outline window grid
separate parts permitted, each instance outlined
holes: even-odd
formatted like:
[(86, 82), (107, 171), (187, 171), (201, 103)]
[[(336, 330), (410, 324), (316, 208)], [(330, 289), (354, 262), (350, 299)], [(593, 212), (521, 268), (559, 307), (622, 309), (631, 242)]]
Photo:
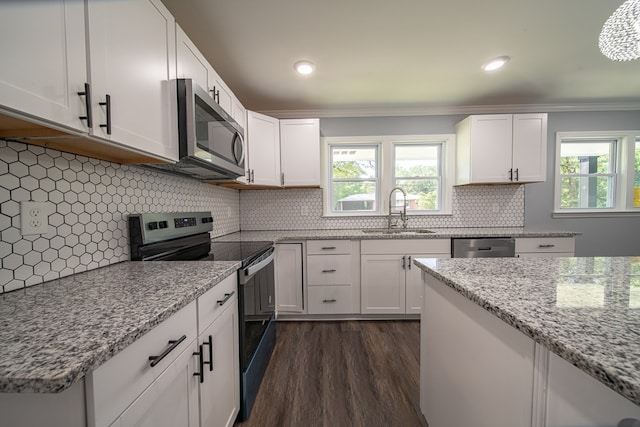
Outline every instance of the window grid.
[[(419, 142), (407, 143), (395, 142), (393, 146), (393, 175), (392, 179), (395, 187), (402, 187), (407, 193), (407, 210), (415, 212), (426, 211), (436, 211), (441, 208), (442, 192), (442, 186), (443, 142)], [(411, 160), (410, 167), (402, 166), (402, 161), (409, 157)], [(430, 161), (435, 163), (431, 169), (433, 173), (429, 174), (430, 169), (428, 165)], [(435, 155), (428, 156), (429, 151), (435, 151)], [(396, 194), (397, 199), (401, 196)]]

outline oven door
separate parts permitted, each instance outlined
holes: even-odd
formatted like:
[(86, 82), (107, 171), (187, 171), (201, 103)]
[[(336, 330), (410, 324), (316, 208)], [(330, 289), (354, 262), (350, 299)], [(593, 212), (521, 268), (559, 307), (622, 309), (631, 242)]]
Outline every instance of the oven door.
[(267, 329), (275, 311), (274, 249), (272, 247), (267, 253), (253, 264), (239, 271), (240, 338), (241, 348), (241, 361), (242, 369), (246, 369), (257, 349), (264, 334)]

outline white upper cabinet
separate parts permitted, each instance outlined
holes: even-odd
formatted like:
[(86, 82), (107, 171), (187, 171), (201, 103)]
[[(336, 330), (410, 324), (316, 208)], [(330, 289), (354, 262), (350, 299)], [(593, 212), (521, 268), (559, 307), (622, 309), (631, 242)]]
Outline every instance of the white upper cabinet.
[(547, 114), (521, 114), (477, 115), (468, 117), (456, 125), (457, 140), (456, 185), (483, 183), (518, 183), (545, 181), (546, 175)]
[(274, 186), (281, 186), (280, 147), (280, 131), (279, 120), (253, 111), (247, 111), (247, 126), (246, 133), (248, 157), (247, 176), (247, 183), (255, 185)]
[(232, 101), (234, 97), (232, 92), (217, 73), (212, 69), (212, 74), (209, 82), (210, 86), (209, 89), (216, 102), (227, 112), (231, 115), (232, 111)]
[(86, 61), (84, 2), (73, 0), (54, 0), (43, 2), (28, 2), (8, 1), (0, 3), (0, 54), (3, 64), (0, 68), (0, 106), (39, 119), (84, 132), (88, 131), (87, 122), (79, 118), (86, 115), (85, 99), (77, 94), (84, 91), (84, 84), (88, 83)]
[[(232, 106), (231, 115), (234, 119), (242, 128), (242, 129), (246, 131), (246, 116), (247, 112), (245, 108), (239, 100), (235, 96), (232, 102)], [(245, 140), (246, 143), (246, 137)]]
[(320, 186), (320, 138), (319, 119), (293, 119), (289, 120), (280, 120), (280, 142), (281, 166), (284, 186)]
[(209, 77), (213, 69), (201, 53), (185, 33), (180, 26), (176, 24), (176, 38), (177, 74), (177, 78), (190, 78), (199, 86), (205, 90), (209, 90)]
[(93, 120), (93, 134), (99, 137), (121, 143), (170, 160), (177, 160), (178, 152), (176, 141), (177, 134), (173, 109), (175, 92), (170, 85), (176, 74), (175, 51), (175, 22), (173, 17), (159, 0), (111, 1), (89, 1), (87, 5)]

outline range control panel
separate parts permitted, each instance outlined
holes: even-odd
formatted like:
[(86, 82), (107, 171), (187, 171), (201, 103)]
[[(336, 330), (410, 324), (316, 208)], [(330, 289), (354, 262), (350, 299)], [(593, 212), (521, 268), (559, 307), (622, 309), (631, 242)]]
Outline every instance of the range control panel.
[(130, 238), (135, 239), (141, 244), (144, 244), (211, 231), (213, 230), (213, 219), (210, 212), (191, 212), (189, 213), (155, 213), (133, 214), (129, 216), (129, 224)]

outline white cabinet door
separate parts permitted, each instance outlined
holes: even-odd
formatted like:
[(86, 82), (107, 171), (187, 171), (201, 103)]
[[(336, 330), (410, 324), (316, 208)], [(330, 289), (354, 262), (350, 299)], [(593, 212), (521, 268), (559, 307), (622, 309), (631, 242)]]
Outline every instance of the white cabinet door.
[(294, 312), (298, 313), (303, 312), (303, 288), (302, 265), (302, 243), (295, 243), (293, 244), (277, 244), (275, 251), (275, 270), (276, 292), (276, 307), (278, 312)]
[(471, 162), (472, 182), (478, 183), (509, 182), (509, 173), (512, 161), (512, 115), (483, 115), (471, 117)]
[[(178, 152), (176, 141), (177, 134), (173, 109), (175, 92), (170, 86), (176, 74), (175, 53), (175, 20), (159, 0), (112, 0), (87, 2), (88, 25), (94, 128), (94, 135), (170, 160), (177, 160)], [(109, 99), (111, 105), (100, 105)]]
[(406, 303), (405, 305), (407, 314), (420, 314), (422, 310), (424, 286), (421, 273), (421, 269), (413, 264), (413, 259), (418, 258), (423, 258), (434, 257), (437, 255), (431, 254), (415, 254), (411, 255), (407, 255), (406, 262), (405, 276), (406, 290)]
[(513, 116), (513, 166), (514, 180), (521, 182), (540, 182), (546, 180), (547, 134), (547, 114), (517, 114)]
[(402, 257), (397, 255), (362, 255), (361, 260), (361, 312), (364, 314), (405, 314), (405, 271), (402, 266)]
[(584, 427), (617, 427), (623, 418), (634, 418), (640, 420), (640, 406), (636, 405), (579, 369), (549, 351), (549, 362), (547, 374), (546, 395), (546, 414), (545, 427), (579, 426)]
[(209, 89), (213, 95), (216, 101), (227, 113), (232, 114), (232, 105), (233, 95), (231, 91), (214, 69), (211, 69), (212, 74), (209, 80)]
[(279, 120), (268, 116), (251, 111), (247, 111), (247, 130), (246, 135), (249, 161), (248, 162), (250, 173), (250, 184), (270, 186), (281, 186), (280, 161), (280, 142)]
[(284, 186), (320, 186), (320, 138), (319, 119), (291, 119), (289, 120), (280, 120), (280, 135), (281, 167), (283, 175)]
[[(232, 102), (232, 106), (231, 115), (234, 119), (240, 126), (244, 130), (246, 131), (246, 109), (238, 99), (234, 97)], [(245, 149), (246, 147), (246, 140), (245, 142)]]
[(177, 74), (177, 78), (191, 78), (198, 86), (207, 91), (209, 87), (209, 76), (211, 67), (202, 54), (184, 32), (180, 26), (176, 24), (176, 38)]
[(193, 342), (122, 414), (112, 425), (120, 427), (173, 427), (177, 426), (192, 427), (199, 427), (198, 406), (198, 380), (194, 374), (197, 368), (196, 359), (193, 354), (196, 348), (196, 341)]
[(85, 98), (77, 93), (84, 91), (84, 84), (88, 83), (86, 60), (84, 2), (73, 0), (53, 0), (44, 2), (14, 1), (0, 2), (0, 56), (4, 65), (0, 67), (0, 106), (37, 118), (46, 120), (77, 130), (88, 131), (87, 122), (78, 117), (86, 115)]
[[(200, 342), (212, 343), (203, 346), (205, 361), (212, 361), (212, 365), (204, 365), (203, 381), (200, 385), (200, 405), (201, 427), (232, 427), (238, 413), (240, 405), (240, 400), (239, 382), (240, 378), (239, 365), (239, 344), (237, 294), (224, 304), (228, 306), (224, 311), (205, 331), (200, 333)], [(209, 359), (209, 345), (211, 345), (212, 359)]]

